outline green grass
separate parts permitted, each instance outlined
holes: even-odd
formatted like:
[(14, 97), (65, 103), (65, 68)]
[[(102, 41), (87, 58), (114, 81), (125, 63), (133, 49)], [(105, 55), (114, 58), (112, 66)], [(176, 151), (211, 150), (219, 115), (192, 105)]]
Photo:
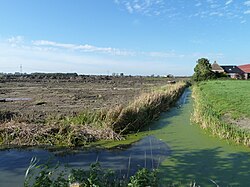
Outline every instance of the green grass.
[(194, 86), (193, 89), (193, 97), (195, 98), (194, 107), (194, 111), (191, 120), (199, 125), (203, 128), (209, 130), (213, 134), (225, 139), (229, 139), (234, 141), (245, 145), (250, 146), (250, 132), (247, 130), (239, 127), (234, 120), (237, 119), (243, 119), (248, 120), (250, 116), (249, 106), (250, 106), (249, 82), (245, 81), (213, 81), (203, 82)]
[(214, 110), (216, 111), (221, 115), (225, 114), (229, 114), (235, 119), (242, 117), (250, 117), (250, 112), (249, 108), (250, 104), (250, 82), (248, 81), (232, 80), (227, 80), (223, 81), (214, 81), (204, 82), (199, 84), (199, 88), (202, 92), (203, 97), (206, 97), (207, 101), (208, 99), (211, 105), (212, 105)]

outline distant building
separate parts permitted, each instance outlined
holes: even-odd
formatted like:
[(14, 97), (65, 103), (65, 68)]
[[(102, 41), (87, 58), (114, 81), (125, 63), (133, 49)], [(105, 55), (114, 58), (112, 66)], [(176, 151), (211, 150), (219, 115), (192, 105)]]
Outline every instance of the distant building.
[(212, 65), (212, 70), (213, 72), (222, 73), (226, 74), (228, 77), (235, 79), (240, 79), (244, 78), (246, 79), (245, 73), (246, 72), (238, 67), (239, 66), (233, 65), (225, 65), (221, 66), (215, 61)]
[(219, 63), (218, 65), (216, 61), (212, 64), (212, 70), (213, 72), (224, 73), (224, 69), (220, 66), (219, 67)]
[(226, 74), (230, 77), (234, 79), (242, 79), (244, 76), (244, 71), (243, 71), (235, 65), (231, 66), (231, 65), (229, 66), (221, 66), (223, 69), (225, 74)]
[(242, 65), (238, 66), (243, 72), (244, 70), (244, 77), (245, 79), (249, 79), (250, 77), (250, 64), (245, 64), (247, 65)]

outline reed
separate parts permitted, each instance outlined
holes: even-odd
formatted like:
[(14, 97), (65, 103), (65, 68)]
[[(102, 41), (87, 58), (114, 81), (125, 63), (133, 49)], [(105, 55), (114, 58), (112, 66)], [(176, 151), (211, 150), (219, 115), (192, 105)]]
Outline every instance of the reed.
[(78, 114), (72, 114), (72, 116), (52, 116), (46, 120), (45, 124), (30, 124), (23, 122), (11, 120), (1, 124), (0, 129), (0, 144), (29, 145), (46, 145), (69, 146), (78, 146), (85, 145), (91, 142), (103, 139), (110, 140), (119, 140), (124, 139), (122, 135), (139, 131), (144, 127), (154, 120), (159, 117), (160, 113), (170, 108), (176, 101), (183, 92), (187, 84), (184, 82), (179, 82), (173, 85), (169, 85), (155, 88), (149, 92), (141, 94), (126, 106), (119, 105), (113, 108), (98, 110), (85, 110)]
[(179, 83), (158, 88), (149, 93), (143, 93), (127, 106), (122, 108), (120, 108), (108, 112), (113, 116), (117, 116), (113, 118), (113, 122), (108, 125), (116, 132), (124, 134), (132, 132), (136, 132), (140, 130), (151, 122), (155, 119), (159, 117), (160, 113), (170, 108), (177, 100), (183, 92), (187, 85), (187, 84), (183, 82), (179, 82)]

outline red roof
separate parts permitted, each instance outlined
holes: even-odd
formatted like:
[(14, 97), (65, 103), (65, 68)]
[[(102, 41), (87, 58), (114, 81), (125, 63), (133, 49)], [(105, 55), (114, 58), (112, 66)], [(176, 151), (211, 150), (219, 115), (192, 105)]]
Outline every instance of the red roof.
[(246, 73), (250, 73), (250, 64), (245, 64), (247, 65), (241, 65), (237, 67), (239, 68)]

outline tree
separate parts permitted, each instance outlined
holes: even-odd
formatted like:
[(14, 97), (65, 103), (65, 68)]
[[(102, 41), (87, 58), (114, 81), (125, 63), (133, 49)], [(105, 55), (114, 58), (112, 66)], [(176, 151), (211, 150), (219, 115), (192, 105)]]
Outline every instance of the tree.
[(192, 77), (193, 80), (196, 81), (202, 81), (211, 79), (215, 78), (215, 74), (212, 70), (212, 68), (211, 64), (210, 64), (208, 59), (204, 58), (200, 58), (202, 59), (198, 59), (197, 64), (194, 69), (194, 73)]

